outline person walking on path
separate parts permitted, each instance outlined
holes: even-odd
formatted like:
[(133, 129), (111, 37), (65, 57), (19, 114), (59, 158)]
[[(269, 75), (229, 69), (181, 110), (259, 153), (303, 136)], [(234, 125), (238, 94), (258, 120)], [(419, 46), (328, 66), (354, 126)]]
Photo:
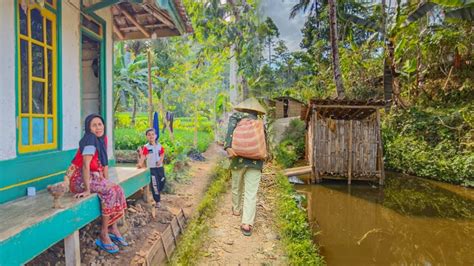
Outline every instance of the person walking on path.
[(241, 231), (246, 236), (250, 236), (255, 218), (256, 212), (257, 193), (259, 186), (264, 160), (257, 160), (238, 156), (232, 148), (232, 143), (234, 130), (239, 122), (243, 119), (248, 119), (255, 120), (259, 119), (259, 115), (264, 115), (266, 112), (263, 106), (254, 98), (250, 98), (233, 107), (237, 111), (229, 119), (229, 124), (224, 144), (224, 148), (231, 159), (230, 167), (232, 175), (232, 215), (239, 216), (242, 209)]
[(155, 207), (160, 209), (161, 205), (161, 192), (164, 188), (166, 179), (165, 178), (165, 173), (163, 164), (164, 158), (164, 149), (158, 141), (157, 135), (154, 128), (147, 129), (145, 134), (148, 141), (148, 143), (142, 147), (139, 148), (140, 157), (139, 162), (137, 166), (140, 168), (144, 167), (144, 163), (146, 159), (146, 165), (150, 170), (150, 178), (151, 176), (150, 186), (153, 196), (154, 200), (156, 204)]
[(95, 113), (87, 117), (85, 121), (85, 133), (79, 144), (79, 148), (73, 160), (71, 165), (66, 172), (66, 176), (69, 180), (69, 190), (74, 193), (76, 198), (86, 197), (93, 193), (98, 193), (101, 202), (102, 224), (100, 237), (96, 239), (95, 244), (101, 249), (109, 253), (116, 253), (120, 250), (117, 245), (128, 246), (128, 244), (121, 235), (116, 222), (124, 215), (124, 211), (127, 207), (126, 201), (123, 189), (118, 185), (109, 180), (107, 146), (107, 140), (105, 132), (105, 124), (103, 118)]

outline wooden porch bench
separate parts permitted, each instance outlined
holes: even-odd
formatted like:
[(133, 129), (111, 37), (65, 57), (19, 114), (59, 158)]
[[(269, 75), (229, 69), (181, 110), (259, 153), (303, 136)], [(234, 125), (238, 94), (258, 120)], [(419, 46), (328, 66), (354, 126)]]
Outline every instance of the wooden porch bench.
[[(60, 199), (64, 209), (52, 209), (53, 200), (46, 190), (42, 190), (34, 197), (25, 197), (0, 205), (0, 266), (7, 265), (20, 265), (29, 261), (59, 241), (65, 239), (66, 265), (75, 265), (80, 254), (79, 247), (79, 237), (78, 230), (100, 216), (100, 206), (97, 194), (93, 194), (85, 198), (75, 199), (70, 192)], [(121, 185), (127, 198), (149, 183), (148, 170), (128, 167), (111, 167), (109, 171), (111, 180)]]

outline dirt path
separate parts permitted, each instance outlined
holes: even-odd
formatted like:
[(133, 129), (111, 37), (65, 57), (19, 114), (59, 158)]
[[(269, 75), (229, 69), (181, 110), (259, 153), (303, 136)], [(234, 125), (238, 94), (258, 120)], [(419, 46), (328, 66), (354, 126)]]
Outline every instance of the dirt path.
[(203, 257), (198, 261), (197, 265), (287, 265), (286, 260), (283, 254), (279, 237), (275, 232), (273, 223), (274, 217), (272, 213), (273, 205), (271, 200), (271, 196), (267, 194), (267, 176), (263, 175), (259, 190), (257, 205), (257, 213), (252, 236), (248, 237), (242, 235), (240, 228), (241, 217), (236, 217), (231, 214), (231, 191), (230, 184), (218, 208), (215, 218), (210, 221), (210, 230), (204, 243), (208, 243), (202, 249)]
[(202, 154), (206, 159), (205, 161), (191, 161), (189, 173), (191, 177), (189, 181), (182, 183), (175, 184), (175, 194), (169, 195), (164, 195), (163, 200), (162, 199), (164, 205), (172, 208), (182, 208), (187, 216), (188, 217), (192, 217), (195, 209), (205, 193), (214, 169), (219, 161), (223, 159), (226, 155), (225, 151), (223, 151), (221, 146), (214, 143), (211, 144), (206, 152)]

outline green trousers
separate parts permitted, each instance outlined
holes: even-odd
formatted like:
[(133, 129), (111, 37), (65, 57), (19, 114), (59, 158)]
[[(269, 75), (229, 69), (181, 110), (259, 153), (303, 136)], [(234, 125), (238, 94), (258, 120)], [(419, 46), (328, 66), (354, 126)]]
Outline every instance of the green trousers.
[(233, 210), (240, 212), (242, 208), (242, 197), (243, 200), (242, 224), (246, 224), (253, 225), (255, 219), (257, 198), (257, 193), (261, 177), (261, 171), (253, 168), (244, 167), (232, 171), (232, 200)]

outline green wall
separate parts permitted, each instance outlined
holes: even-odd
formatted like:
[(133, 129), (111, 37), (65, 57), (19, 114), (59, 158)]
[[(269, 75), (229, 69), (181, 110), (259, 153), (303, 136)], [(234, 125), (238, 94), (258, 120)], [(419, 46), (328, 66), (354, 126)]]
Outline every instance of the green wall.
[[(0, 204), (26, 195), (26, 188), (30, 186), (35, 186), (37, 191), (43, 189), (48, 185), (62, 180), (64, 175), (63, 173), (58, 173), (65, 171), (69, 165), (75, 154), (76, 149), (72, 150), (64, 151), (56, 151), (20, 157), (10, 160), (0, 161)], [(31, 183), (15, 186), (20, 183), (47, 176), (52, 174), (56, 174), (54, 175)]]

